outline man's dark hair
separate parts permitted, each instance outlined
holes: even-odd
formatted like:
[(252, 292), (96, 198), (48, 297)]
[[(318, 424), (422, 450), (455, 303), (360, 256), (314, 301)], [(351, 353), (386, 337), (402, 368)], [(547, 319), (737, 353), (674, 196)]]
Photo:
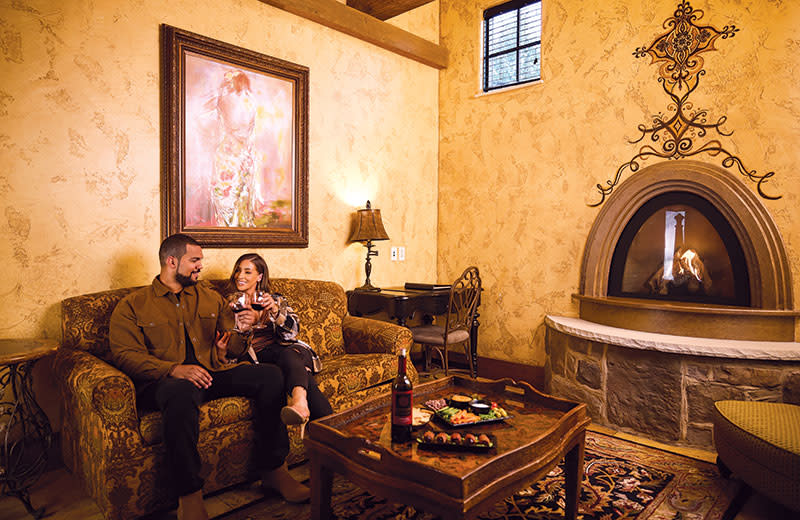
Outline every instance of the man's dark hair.
[(179, 259), (186, 253), (187, 245), (189, 244), (200, 247), (200, 245), (195, 239), (188, 235), (180, 233), (176, 233), (166, 238), (161, 244), (159, 250), (159, 259), (162, 266), (166, 265), (167, 258), (171, 256)]

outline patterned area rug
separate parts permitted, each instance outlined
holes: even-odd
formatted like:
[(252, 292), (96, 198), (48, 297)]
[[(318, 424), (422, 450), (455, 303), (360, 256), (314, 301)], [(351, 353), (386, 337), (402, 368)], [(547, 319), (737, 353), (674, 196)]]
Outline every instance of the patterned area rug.
[[(738, 491), (738, 483), (720, 477), (716, 465), (588, 431), (585, 458), (585, 473), (579, 509), (579, 519), (591, 520), (720, 520)], [(533, 486), (522, 490), (494, 506), (490, 511), (480, 516), (481, 520), (562, 520), (564, 515), (563, 468), (559, 466)], [(335, 516), (340, 520), (368, 519), (373, 520), (433, 520), (437, 517), (409, 507), (387, 502), (363, 491), (345, 479), (337, 477), (334, 481), (332, 502)], [(245, 520), (268, 519), (304, 520), (310, 517), (310, 505), (289, 505), (273, 499), (266, 499), (217, 518), (221, 520)]]

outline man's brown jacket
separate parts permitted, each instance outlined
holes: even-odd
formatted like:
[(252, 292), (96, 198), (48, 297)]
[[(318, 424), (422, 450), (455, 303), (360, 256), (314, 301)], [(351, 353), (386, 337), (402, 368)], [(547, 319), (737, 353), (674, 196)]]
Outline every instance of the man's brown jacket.
[[(203, 282), (184, 288), (177, 296), (156, 276), (151, 285), (133, 292), (119, 302), (111, 316), (109, 336), (110, 348), (115, 365), (138, 383), (160, 379), (168, 376), (173, 367), (185, 360), (187, 335), (191, 340), (198, 361), (210, 372), (237, 366), (218, 359), (215, 344), (216, 332), (221, 333), (233, 327), (233, 314), (220, 294)], [(229, 350), (233, 352), (244, 351), (244, 338), (235, 333), (231, 336)]]

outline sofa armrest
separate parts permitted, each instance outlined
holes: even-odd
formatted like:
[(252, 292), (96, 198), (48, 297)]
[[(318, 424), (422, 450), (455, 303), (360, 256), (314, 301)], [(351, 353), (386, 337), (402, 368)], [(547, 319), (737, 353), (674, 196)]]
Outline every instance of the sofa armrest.
[(56, 354), (55, 372), (60, 380), (65, 399), (78, 408), (72, 411), (73, 415), (94, 415), (102, 425), (104, 430), (108, 429), (118, 431), (125, 428), (138, 431), (138, 419), (134, 386), (129, 376), (92, 354), (83, 350), (63, 348)]
[(343, 318), (342, 326), (345, 352), (349, 354), (370, 353), (387, 353), (394, 354), (404, 347), (410, 353), (413, 344), (412, 335), (409, 329), (389, 322), (347, 315)]

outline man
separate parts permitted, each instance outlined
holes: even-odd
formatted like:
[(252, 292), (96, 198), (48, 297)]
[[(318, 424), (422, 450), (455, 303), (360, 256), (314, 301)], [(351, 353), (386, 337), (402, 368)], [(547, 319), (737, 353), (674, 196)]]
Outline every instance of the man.
[(289, 450), (288, 434), (278, 415), (285, 402), (282, 373), (276, 365), (229, 362), (226, 355), (228, 346), (236, 352), (244, 349), (242, 337), (229, 332), (235, 321), (240, 330), (248, 330), (254, 322), (254, 312), (243, 312), (235, 317), (219, 293), (203, 284), (197, 285), (203, 257), (201, 246), (189, 235), (175, 234), (165, 239), (159, 248), (160, 272), (149, 286), (135, 291), (119, 302), (111, 317), (109, 339), (114, 363), (132, 378), (136, 388), (138, 404), (142, 407), (161, 410), (167, 467), (179, 497), (178, 518), (182, 520), (208, 519), (202, 496), (201, 460), (197, 447), (199, 434), (198, 411), (201, 404), (216, 398), (237, 395), (254, 399), (256, 410), (257, 445), (255, 452), (257, 466), (262, 472), (262, 486), (268, 490), (275, 490), (289, 502), (302, 502), (309, 498), (309, 489), (292, 478), (283, 462)]

